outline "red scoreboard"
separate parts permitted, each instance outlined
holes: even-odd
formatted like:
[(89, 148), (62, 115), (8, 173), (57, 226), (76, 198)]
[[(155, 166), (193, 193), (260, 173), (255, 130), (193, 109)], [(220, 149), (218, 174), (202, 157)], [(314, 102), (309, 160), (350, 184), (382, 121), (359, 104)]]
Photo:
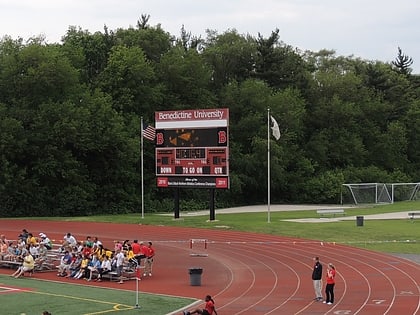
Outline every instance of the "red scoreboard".
[(228, 136), (228, 109), (203, 109), (199, 110), (169, 111), (155, 112), (156, 130), (156, 165), (157, 187), (165, 187), (218, 188), (229, 188), (229, 159)]

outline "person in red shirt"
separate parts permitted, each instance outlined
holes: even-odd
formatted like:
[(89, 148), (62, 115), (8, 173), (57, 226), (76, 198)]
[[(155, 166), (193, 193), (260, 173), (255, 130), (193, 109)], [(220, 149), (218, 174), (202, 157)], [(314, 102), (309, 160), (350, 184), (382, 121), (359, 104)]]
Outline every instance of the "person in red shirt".
[(205, 298), (205, 303), (206, 301), (205, 308), (203, 309), (197, 309), (193, 311), (183, 311), (183, 315), (199, 314), (206, 315), (212, 315), (213, 313), (216, 315), (218, 315), (216, 310), (215, 307), (215, 303), (211, 296), (209, 295), (208, 294)]
[(326, 299), (323, 303), (330, 305), (334, 303), (334, 293), (335, 279), (336, 271), (334, 265), (331, 263), (328, 264), (327, 272), (326, 289), (325, 288)]
[(143, 242), (139, 243), (138, 240), (134, 240), (132, 244), (131, 243), (132, 250), (134, 254), (138, 266), (142, 265), (141, 264), (141, 259), (146, 257), (145, 253), (144, 255), (144, 251), (143, 247), (147, 247), (143, 245)]
[(154, 259), (155, 251), (153, 247), (152, 246), (152, 242), (149, 241), (148, 243), (146, 254), (146, 259), (144, 263), (144, 271), (143, 276), (152, 276), (152, 267)]

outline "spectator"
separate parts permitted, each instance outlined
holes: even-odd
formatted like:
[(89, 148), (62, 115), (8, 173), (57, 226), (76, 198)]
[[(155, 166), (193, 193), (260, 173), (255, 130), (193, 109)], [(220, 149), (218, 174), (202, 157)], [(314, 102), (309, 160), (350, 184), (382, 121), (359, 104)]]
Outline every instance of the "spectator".
[(72, 256), (68, 250), (66, 250), (61, 258), (60, 263), (60, 264), (58, 267), (59, 272), (58, 272), (57, 276), (62, 277), (63, 277), (67, 276), (70, 270), (70, 265), (72, 261)]
[(125, 251), (129, 250), (128, 249), (131, 245), (129, 240), (125, 240), (122, 245), (122, 249)]
[(98, 273), (99, 273), (99, 269), (101, 266), (101, 261), (97, 255), (95, 254), (92, 259), (90, 264), (87, 269), (86, 272), (87, 281), (91, 281), (92, 279), (93, 273), (97, 272)]
[(120, 279), (119, 284), (122, 284), (123, 282), (123, 269), (125, 258), (123, 251), (119, 250), (116, 254), (115, 258), (117, 275), (119, 278)]
[(10, 242), (8, 245), (7, 253), (5, 257), (3, 258), (6, 260), (17, 261), (18, 257), (18, 253), (19, 253), (18, 249), (17, 244), (13, 243), (15, 242)]
[(84, 256), (81, 263), (79, 270), (77, 273), (74, 277), (76, 279), (86, 278), (87, 274), (88, 267), (90, 263), (90, 259), (88, 256)]
[(29, 232), (25, 229), (24, 228), (20, 234), (19, 234), (18, 238), (23, 241), (26, 242), (26, 241), (28, 237)]
[(63, 238), (63, 246), (71, 246), (72, 248), (77, 246), (77, 242), (75, 237), (70, 233), (67, 233)]
[(102, 280), (102, 276), (107, 273), (111, 271), (112, 267), (111, 266), (111, 262), (106, 254), (105, 253), (102, 257), (102, 260), (100, 268), (98, 270), (99, 274), (97, 279), (95, 280), (101, 282)]
[(39, 233), (40, 240), (39, 243), (44, 245), (47, 250), (51, 250), (52, 248), (52, 244), (51, 240), (47, 237), (47, 235), (43, 233)]
[(149, 275), (147, 276), (152, 276), (152, 269), (155, 253), (155, 251), (153, 247), (152, 246), (152, 242), (149, 241), (148, 244), (144, 266), (144, 272), (143, 276)]
[(91, 241), (91, 236), (87, 236), (85, 241), (84, 245), (90, 248), (92, 248), (94, 244), (92, 240)]
[(38, 270), (42, 270), (44, 262), (48, 261), (47, 260), (47, 257), (48, 251), (44, 244), (42, 243), (40, 243), (38, 249), (38, 256), (39, 257), (35, 258), (35, 263), (37, 267), (36, 269)]
[(77, 253), (75, 258), (72, 259), (72, 262), (69, 269), (70, 271), (69, 275), (66, 277), (75, 278), (76, 274), (80, 271), (81, 264), (83, 260), (83, 256), (81, 253)]
[(34, 259), (37, 259), (39, 255), (39, 245), (35, 244), (30, 244), (29, 249), (30, 254), (31, 254)]
[(137, 264), (139, 267), (141, 262), (142, 256), (142, 249), (140, 244), (139, 244), (137, 239), (135, 239), (131, 245), (132, 250), (134, 254), (135, 258), (137, 260)]
[(94, 237), (93, 241), (93, 245), (97, 245), (95, 246), (100, 247), (98, 246), (103, 244), (102, 243), (98, 238), (99, 237)]
[(122, 243), (119, 241), (115, 241), (114, 248), (114, 252), (116, 252), (118, 250), (122, 250), (123, 248)]
[(32, 233), (28, 233), (28, 238), (27, 236), (26, 244), (29, 246), (33, 244), (37, 244), (38, 243), (36, 238), (34, 237)]
[(26, 272), (33, 272), (34, 266), (34, 259), (27, 250), (23, 259), (23, 264), (11, 275), (14, 276), (16, 278), (18, 278)]
[(2, 239), (0, 239), (0, 258), (1, 260), (5, 259), (5, 258), (8, 254), (8, 246), (7, 241), (6, 241)]

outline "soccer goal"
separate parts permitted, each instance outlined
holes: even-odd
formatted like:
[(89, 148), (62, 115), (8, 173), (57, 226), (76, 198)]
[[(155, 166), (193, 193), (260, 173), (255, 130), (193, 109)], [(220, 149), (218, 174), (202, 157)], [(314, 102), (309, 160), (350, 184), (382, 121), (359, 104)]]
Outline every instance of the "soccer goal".
[(342, 185), (347, 188), (342, 193), (342, 204), (344, 200), (350, 202), (354, 202), (355, 204), (386, 203), (392, 203), (392, 198), (389, 192), (386, 184), (382, 183), (357, 183), (359, 184), (352, 183), (347, 184)]
[(417, 183), (396, 183), (388, 184), (390, 190), (392, 203), (393, 202), (402, 201), (405, 201), (420, 200), (420, 184), (419, 182)]

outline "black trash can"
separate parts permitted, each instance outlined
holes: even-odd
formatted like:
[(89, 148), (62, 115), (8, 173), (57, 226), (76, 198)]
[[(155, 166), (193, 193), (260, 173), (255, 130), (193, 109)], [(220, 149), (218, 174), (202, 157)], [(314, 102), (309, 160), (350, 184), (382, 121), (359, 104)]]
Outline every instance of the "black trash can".
[(356, 222), (357, 226), (363, 226), (364, 224), (364, 216), (357, 216), (356, 218)]
[(194, 267), (189, 269), (190, 279), (190, 285), (193, 286), (201, 286), (201, 277), (203, 270), (202, 268)]

